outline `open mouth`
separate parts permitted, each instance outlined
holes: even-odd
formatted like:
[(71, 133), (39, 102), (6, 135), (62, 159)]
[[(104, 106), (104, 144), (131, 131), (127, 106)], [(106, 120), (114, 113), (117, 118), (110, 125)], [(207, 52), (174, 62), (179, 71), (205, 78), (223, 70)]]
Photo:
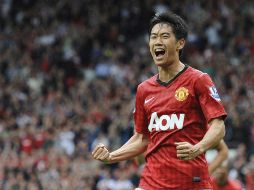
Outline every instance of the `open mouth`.
[(155, 55), (157, 58), (161, 57), (165, 54), (165, 50), (160, 48), (156, 49), (155, 50)]

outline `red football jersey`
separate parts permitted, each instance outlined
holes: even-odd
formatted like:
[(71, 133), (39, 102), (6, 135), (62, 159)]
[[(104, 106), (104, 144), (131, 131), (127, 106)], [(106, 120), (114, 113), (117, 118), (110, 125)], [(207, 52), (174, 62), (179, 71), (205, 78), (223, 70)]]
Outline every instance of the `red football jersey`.
[(134, 114), (135, 128), (138, 133), (147, 134), (150, 140), (146, 153), (146, 163), (140, 181), (139, 187), (148, 190), (190, 190), (211, 188), (210, 178), (208, 172), (208, 166), (204, 155), (201, 155), (193, 160), (189, 161), (185, 161), (181, 160), (176, 157), (176, 147), (175, 142), (187, 142), (194, 144), (200, 142), (208, 129), (208, 123), (211, 119), (221, 117), (225, 118), (226, 114), (214, 84), (208, 75), (191, 67), (186, 65), (184, 69), (171, 80), (167, 83), (161, 82), (156, 75), (145, 81), (138, 86), (136, 97), (136, 104)]

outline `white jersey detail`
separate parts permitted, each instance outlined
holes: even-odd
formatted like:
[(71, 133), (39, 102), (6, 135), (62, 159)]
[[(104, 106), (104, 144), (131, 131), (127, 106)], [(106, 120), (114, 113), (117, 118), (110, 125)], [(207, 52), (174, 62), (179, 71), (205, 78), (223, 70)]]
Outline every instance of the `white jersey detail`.
[(220, 101), (221, 101), (220, 97), (217, 90), (214, 86), (210, 87), (209, 88), (210, 94), (215, 100)]
[(155, 98), (153, 97), (151, 98), (150, 98), (146, 100), (145, 100), (144, 104), (146, 104)]
[[(148, 129), (151, 133), (154, 128), (157, 131), (162, 131), (171, 130), (175, 129), (175, 125), (177, 129), (182, 129), (183, 127), (184, 122), (185, 114), (178, 114), (179, 116), (178, 118), (177, 114), (165, 115), (161, 115), (163, 116), (158, 117), (157, 112), (153, 112), (151, 116), (150, 122), (148, 128)], [(163, 126), (163, 120), (165, 120), (164, 124)]]

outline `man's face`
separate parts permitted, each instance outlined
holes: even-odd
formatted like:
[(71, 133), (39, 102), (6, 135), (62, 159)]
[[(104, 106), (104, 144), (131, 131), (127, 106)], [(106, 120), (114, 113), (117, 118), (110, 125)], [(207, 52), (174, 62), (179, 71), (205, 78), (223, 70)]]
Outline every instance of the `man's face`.
[(163, 23), (158, 23), (152, 28), (149, 41), (150, 52), (156, 65), (161, 67), (170, 65), (179, 58), (178, 53), (179, 55), (179, 47), (180, 49), (183, 47), (180, 47), (181, 43), (185, 44), (183, 39), (181, 42), (176, 40), (175, 34), (173, 33), (172, 28), (169, 24)]

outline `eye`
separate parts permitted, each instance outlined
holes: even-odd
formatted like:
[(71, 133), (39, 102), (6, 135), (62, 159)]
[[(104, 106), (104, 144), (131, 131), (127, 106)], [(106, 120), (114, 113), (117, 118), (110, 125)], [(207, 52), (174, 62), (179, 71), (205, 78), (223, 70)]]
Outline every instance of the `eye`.
[(161, 36), (165, 39), (169, 38), (170, 37), (167, 33), (166, 35)]
[(150, 39), (156, 39), (157, 36), (155, 35), (150, 35)]

